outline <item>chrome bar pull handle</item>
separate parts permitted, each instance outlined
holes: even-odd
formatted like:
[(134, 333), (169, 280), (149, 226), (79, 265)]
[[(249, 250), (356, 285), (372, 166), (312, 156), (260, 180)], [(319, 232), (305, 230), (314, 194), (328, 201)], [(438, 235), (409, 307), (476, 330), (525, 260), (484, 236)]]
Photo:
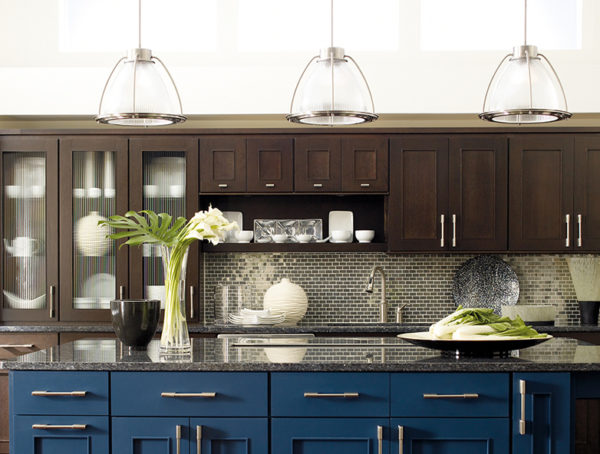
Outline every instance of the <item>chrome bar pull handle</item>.
[(383, 427), (379, 425), (377, 426), (377, 430), (378, 450), (378, 454), (382, 454), (383, 434)]
[(181, 454), (181, 433), (182, 429), (181, 425), (177, 425), (176, 428), (176, 454)]
[(479, 394), (475, 393), (453, 394), (434, 394), (424, 393), (423, 396), (424, 399), (475, 399), (479, 398)]
[(266, 182), (265, 187), (270, 188), (274, 188), (275, 186), (275, 184), (273, 183), (267, 183)]
[(49, 288), (49, 317), (54, 319), (55, 315), (55, 298), (56, 286), (52, 285)]
[(521, 413), (521, 417), (519, 421), (519, 435), (526, 435), (525, 405), (526, 407), (526, 380), (520, 380), (519, 383), (520, 401)]
[(304, 395), (305, 398), (358, 398), (360, 393), (356, 392), (333, 393), (305, 392)]
[(195, 314), (194, 307), (195, 292), (195, 288), (194, 286), (190, 286), (189, 288), (190, 306), (190, 319), (194, 319)]
[(62, 425), (40, 424), (33, 424), (31, 429), (52, 430), (60, 430), (64, 429), (79, 430), (84, 430), (88, 427), (87, 426), (86, 424), (80, 424)]
[(32, 396), (53, 397), (61, 396), (74, 397), (85, 397), (87, 392), (88, 391), (63, 391), (65, 392), (60, 391), (56, 392), (46, 391), (32, 391), (31, 394)]
[(219, 186), (217, 187), (222, 188), (227, 188), (228, 186), (228, 184), (222, 183), (217, 185)]
[(216, 397), (216, 392), (211, 392), (189, 393), (167, 392), (161, 392), (161, 397), (172, 398), (212, 398)]
[(566, 231), (566, 236), (565, 245), (566, 247), (570, 247), (570, 215), (568, 214), (565, 215)]
[(582, 247), (582, 215), (580, 214), (577, 215), (578, 231), (577, 247)]
[(403, 451), (404, 433), (404, 427), (399, 425), (398, 428), (398, 441), (399, 445), (398, 454), (403, 454), (404, 450)]
[(362, 188), (369, 188), (370, 186), (370, 184), (368, 183), (361, 183), (360, 186)]
[(456, 214), (452, 214), (452, 246), (453, 248), (456, 247)]
[(444, 239), (445, 235), (444, 231), (445, 225), (445, 215), (443, 214), (440, 215), (441, 232), (440, 247), (443, 248), (445, 247), (445, 243)]
[(315, 188), (322, 188), (323, 186), (323, 184), (321, 183), (314, 183), (313, 186)]
[(196, 436), (197, 450), (197, 454), (201, 454), (202, 448), (201, 443), (202, 445), (202, 427), (201, 425), (197, 425), (196, 428)]
[(15, 348), (33, 348), (34, 346), (34, 344), (0, 344), (0, 348), (6, 349)]
[(120, 299), (124, 299), (125, 297), (125, 287), (126, 286), (123, 285), (119, 286), (119, 297)]

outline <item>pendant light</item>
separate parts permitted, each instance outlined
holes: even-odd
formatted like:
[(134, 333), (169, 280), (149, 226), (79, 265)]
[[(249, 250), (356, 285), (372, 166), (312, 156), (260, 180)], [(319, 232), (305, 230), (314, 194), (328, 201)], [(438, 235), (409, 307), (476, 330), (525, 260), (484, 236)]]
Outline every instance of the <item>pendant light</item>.
[(505, 56), (496, 69), (488, 86), (484, 100), (483, 112), (478, 116), (482, 119), (495, 122), (519, 124), (524, 123), (543, 123), (571, 118), (572, 114), (568, 112), (566, 98), (564, 90), (556, 72), (546, 57), (538, 51), (537, 46), (527, 45), (527, 0), (524, 0), (524, 44), (513, 48), (513, 53)]
[(330, 47), (321, 49), (320, 54), (312, 58), (304, 69), (295, 88), (291, 103), (290, 114), (286, 116), (287, 121), (306, 124), (328, 126), (348, 125), (374, 121), (379, 117), (374, 112), (374, 105), (372, 95), (365, 77), (354, 59), (345, 53), (343, 48), (333, 46), (333, 0), (329, 3), (331, 8), (330, 27)]
[(186, 117), (182, 113), (182, 106), (180, 97), (173, 79), (163, 62), (149, 50), (141, 47), (141, 0), (138, 0), (138, 47), (128, 51), (126, 56), (120, 59), (111, 72), (102, 92), (99, 108), (99, 112), (95, 119), (99, 123), (127, 126), (164, 126), (185, 121)]

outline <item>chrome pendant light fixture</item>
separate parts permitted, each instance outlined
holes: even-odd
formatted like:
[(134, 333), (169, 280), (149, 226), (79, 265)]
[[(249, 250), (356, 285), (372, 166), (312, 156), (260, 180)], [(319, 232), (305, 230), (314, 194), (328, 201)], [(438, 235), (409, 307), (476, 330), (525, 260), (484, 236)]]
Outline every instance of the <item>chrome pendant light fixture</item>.
[(557, 74), (547, 58), (539, 52), (536, 46), (527, 44), (527, 0), (524, 0), (524, 44), (513, 48), (513, 53), (505, 56), (496, 69), (488, 86), (484, 100), (483, 112), (478, 116), (482, 119), (494, 122), (520, 124), (542, 123), (556, 121), (570, 118), (572, 114), (568, 111), (565, 93)]
[(97, 122), (106, 124), (141, 127), (154, 126), (164, 126), (182, 122), (187, 119), (182, 113), (182, 106), (180, 97), (173, 79), (163, 62), (149, 50), (141, 47), (141, 0), (138, 0), (138, 47), (128, 51), (126, 56), (120, 59), (111, 72), (102, 92), (98, 114), (95, 118)]
[(346, 55), (343, 48), (333, 46), (333, 0), (329, 3), (331, 11), (330, 26), (330, 47), (321, 49), (320, 54), (312, 58), (303, 71), (293, 93), (290, 110), (286, 118), (289, 122), (326, 126), (349, 125), (373, 121), (379, 117), (374, 112), (374, 105), (372, 95), (365, 77), (355, 60), (351, 56)]

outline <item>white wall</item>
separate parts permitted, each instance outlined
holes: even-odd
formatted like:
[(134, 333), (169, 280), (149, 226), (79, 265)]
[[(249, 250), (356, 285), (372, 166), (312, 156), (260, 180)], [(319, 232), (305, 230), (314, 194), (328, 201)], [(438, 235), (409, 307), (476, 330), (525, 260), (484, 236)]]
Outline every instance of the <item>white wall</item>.
[[(110, 70), (120, 56), (121, 52), (62, 52), (59, 47), (60, 0), (0, 0), (0, 115), (87, 115), (96, 113), (101, 92)], [(421, 52), (418, 43), (419, 0), (399, 0), (399, 49), (394, 52), (371, 52), (346, 49), (360, 64), (372, 89), (377, 113), (470, 113), (479, 111), (489, 79), (497, 64), (515, 43), (509, 41), (505, 50), (485, 52)], [(225, 37), (225, 51), (201, 53), (154, 51), (168, 66), (180, 90), (185, 114), (259, 114), (287, 112), (293, 89), (304, 66), (317, 50), (270, 54), (240, 52), (235, 49), (233, 37)], [(570, 110), (574, 112), (600, 112), (600, 0), (582, 0), (582, 49), (567, 51), (543, 51), (556, 68), (566, 91)], [(237, 2), (250, 0), (219, 0), (220, 14), (226, 16), (234, 11)], [(316, 24), (306, 24), (306, 33), (311, 35)], [(105, 34), (115, 34), (109, 23), (105, 25)], [(123, 43), (123, 49), (135, 46), (131, 43)]]

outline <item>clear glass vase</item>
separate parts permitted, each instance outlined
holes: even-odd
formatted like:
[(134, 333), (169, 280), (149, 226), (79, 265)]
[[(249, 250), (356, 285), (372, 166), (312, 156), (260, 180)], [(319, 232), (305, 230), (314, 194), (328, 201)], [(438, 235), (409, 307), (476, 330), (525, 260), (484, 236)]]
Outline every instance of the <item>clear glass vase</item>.
[(185, 281), (188, 253), (188, 249), (180, 246), (169, 247), (161, 246), (162, 261), (164, 273), (165, 297), (164, 319), (160, 343), (160, 355), (176, 356), (189, 355), (191, 351), (191, 346), (185, 312)]

